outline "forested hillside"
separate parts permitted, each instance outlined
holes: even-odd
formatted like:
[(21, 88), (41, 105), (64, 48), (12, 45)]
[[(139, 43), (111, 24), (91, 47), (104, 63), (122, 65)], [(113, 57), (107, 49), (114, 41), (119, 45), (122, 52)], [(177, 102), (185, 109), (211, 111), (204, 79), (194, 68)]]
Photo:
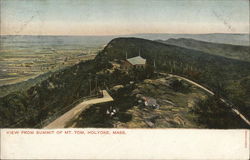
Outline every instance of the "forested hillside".
[(184, 38), (176, 39), (171, 38), (165, 41), (159, 40), (157, 41), (166, 44), (178, 46), (196, 50), (201, 51), (214, 55), (216, 55), (239, 60), (246, 61), (250, 62), (250, 47), (248, 46), (233, 45), (227, 44), (214, 43), (202, 41), (200, 41), (192, 39), (186, 39)]
[(42, 121), (51, 116), (55, 113), (60, 110), (64, 107), (70, 104), (81, 97), (89, 95), (90, 93), (89, 87), (90, 83), (90, 79), (92, 79), (92, 83), (94, 82), (95, 74), (98, 69), (97, 69), (94, 61), (86, 61), (88, 62), (83, 62), (66, 69), (56, 72), (49, 76), (49, 78), (37, 84), (32, 87), (17, 91), (0, 98), (0, 127), (33, 127)]

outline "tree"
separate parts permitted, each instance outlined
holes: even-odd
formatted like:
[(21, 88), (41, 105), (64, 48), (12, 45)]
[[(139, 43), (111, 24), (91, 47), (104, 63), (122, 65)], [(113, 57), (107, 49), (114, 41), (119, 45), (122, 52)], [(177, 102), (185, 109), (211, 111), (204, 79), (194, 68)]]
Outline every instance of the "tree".
[(232, 112), (230, 107), (225, 103), (221, 101), (219, 97), (214, 96), (210, 96), (205, 100), (201, 100), (192, 108), (191, 112), (192, 112), (197, 116), (196, 120), (198, 124), (203, 125), (208, 128), (240, 128), (243, 126), (244, 128), (244, 125), (237, 115)]

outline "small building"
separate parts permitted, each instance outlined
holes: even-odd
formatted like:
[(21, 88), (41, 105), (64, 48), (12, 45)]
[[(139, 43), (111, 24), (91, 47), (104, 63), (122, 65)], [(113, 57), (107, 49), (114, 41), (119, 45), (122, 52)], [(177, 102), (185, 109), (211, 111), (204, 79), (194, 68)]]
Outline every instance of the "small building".
[(137, 57), (130, 58), (123, 61), (121, 65), (121, 69), (128, 70), (134, 68), (145, 68), (146, 66), (146, 59), (142, 58), (141, 56), (137, 56)]

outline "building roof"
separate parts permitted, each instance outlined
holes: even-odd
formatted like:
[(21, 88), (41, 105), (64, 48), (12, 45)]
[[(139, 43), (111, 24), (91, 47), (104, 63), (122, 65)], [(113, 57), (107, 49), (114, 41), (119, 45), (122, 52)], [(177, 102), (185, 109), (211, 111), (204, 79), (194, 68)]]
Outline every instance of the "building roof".
[(133, 65), (142, 65), (146, 63), (146, 59), (145, 59), (140, 56), (136, 56), (138, 57), (135, 57), (127, 59), (127, 61)]

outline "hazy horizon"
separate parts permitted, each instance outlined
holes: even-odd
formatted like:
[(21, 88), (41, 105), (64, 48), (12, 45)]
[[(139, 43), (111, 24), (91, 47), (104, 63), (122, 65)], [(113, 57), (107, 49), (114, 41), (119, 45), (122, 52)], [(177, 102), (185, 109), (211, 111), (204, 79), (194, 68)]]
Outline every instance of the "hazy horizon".
[(75, 35), (71, 34), (73, 35), (68, 34), (62, 35), (64, 34), (60, 35), (46, 34), (29, 34), (31, 35), (25, 34), (20, 34), (16, 35), (12, 34), (0, 34), (0, 36), (101, 36), (99, 37), (106, 36), (127, 36), (132, 35), (130, 36), (137, 35), (144, 35), (149, 34), (147, 35), (154, 34), (167, 34), (184, 35), (200, 35), (217, 34), (230, 34), (234, 35), (241, 34), (250, 34), (250, 33), (223, 33), (217, 32), (219, 33), (196, 33), (198, 34), (192, 33), (142, 33), (126, 34), (115, 34), (111, 35), (113, 34), (107, 35)]
[(146, 1), (140, 0), (133, 0), (124, 1), (108, 0), (104, 1), (98, 0), (61, 0), (39, 1), (21, 0), (1, 0), (1, 35), (60, 35), (83, 36), (110, 36), (123, 35), (146, 34), (212, 34), (216, 33), (233, 34), (249, 34), (249, 0), (223, 0), (219, 1), (203, 0), (191, 0), (181, 1), (169, 0), (165, 1), (161, 0), (150, 0)]

